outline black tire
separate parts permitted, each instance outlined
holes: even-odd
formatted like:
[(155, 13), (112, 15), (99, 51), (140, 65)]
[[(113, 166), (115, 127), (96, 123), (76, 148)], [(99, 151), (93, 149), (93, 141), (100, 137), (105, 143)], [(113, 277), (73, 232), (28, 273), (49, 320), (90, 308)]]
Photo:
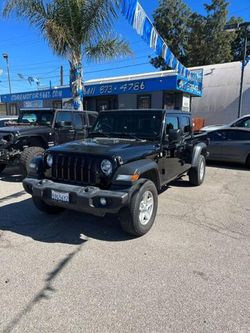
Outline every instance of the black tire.
[[(132, 197), (129, 207), (126, 207), (121, 210), (119, 215), (122, 229), (127, 233), (139, 237), (144, 235), (150, 230), (154, 223), (157, 211), (158, 203), (158, 193), (155, 184), (148, 179)], [(152, 193), (148, 196), (153, 199), (153, 207), (151, 215), (149, 221), (145, 224), (141, 222), (140, 217), (140, 206), (142, 203), (143, 195), (147, 195), (148, 192)]]
[(19, 163), (20, 167), (21, 174), (25, 177), (27, 176), (29, 168), (29, 165), (33, 158), (43, 155), (44, 151), (44, 149), (40, 147), (29, 147), (25, 149), (24, 150), (21, 154)]
[(47, 204), (42, 200), (41, 199), (36, 197), (32, 197), (33, 202), (36, 207), (36, 208), (44, 213), (52, 215), (59, 214), (63, 212), (64, 210), (64, 208), (59, 207), (55, 206), (51, 206)]
[(205, 176), (206, 168), (206, 160), (204, 156), (200, 154), (198, 164), (196, 167), (192, 167), (189, 172), (189, 182), (194, 186), (198, 186), (202, 184), (204, 180)]
[(250, 169), (250, 156), (249, 154), (246, 160), (246, 167)]
[(0, 164), (0, 174), (3, 172), (7, 165), (5, 164)]

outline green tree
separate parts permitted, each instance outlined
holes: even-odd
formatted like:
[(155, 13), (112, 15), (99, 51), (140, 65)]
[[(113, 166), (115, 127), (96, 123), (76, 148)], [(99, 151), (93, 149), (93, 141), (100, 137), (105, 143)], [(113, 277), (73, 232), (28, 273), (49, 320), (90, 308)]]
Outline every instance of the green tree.
[(203, 4), (207, 12), (205, 32), (205, 37), (204, 35), (206, 49), (204, 51), (205, 55), (204, 60), (204, 65), (216, 63), (223, 63), (232, 61), (233, 58), (232, 53), (232, 42), (235, 37), (235, 35), (228, 32), (224, 30), (227, 20), (228, 10), (227, 10), (229, 3), (224, 0), (212, 0), (210, 4)]
[[(188, 23), (189, 18), (192, 13), (188, 6), (181, 0), (159, 0), (159, 7), (155, 11), (153, 15), (154, 20), (154, 24), (156, 28), (160, 34), (167, 43), (171, 50), (174, 54), (184, 65), (187, 59), (186, 49), (187, 51), (188, 36), (189, 32)], [(152, 59), (151, 58), (151, 63), (157, 68), (161, 68), (162, 70), (167, 69), (164, 59), (161, 57), (157, 57)]]
[(190, 17), (188, 24), (189, 30), (188, 43), (186, 51), (187, 55), (186, 65), (191, 67), (194, 66), (199, 66), (204, 65), (205, 60), (204, 58), (206, 47), (206, 42), (205, 38), (206, 34), (206, 26), (207, 22), (206, 17), (203, 16), (196, 13), (193, 13)]
[[(236, 38), (233, 38), (231, 46), (232, 48), (233, 60), (236, 61), (241, 61), (243, 60), (244, 46), (244, 42), (245, 32), (241, 29), (239, 30), (238, 30), (233, 33), (235, 37)], [(231, 17), (229, 21), (228, 20), (228, 24), (239, 24), (244, 22), (243, 18), (239, 17)], [(247, 54), (250, 55), (250, 32), (249, 34), (249, 41), (248, 45)]]
[(113, 21), (117, 16), (117, 9), (119, 5), (119, 0), (27, 0), (5, 0), (3, 11), (3, 16), (9, 16), (13, 11), (18, 17), (23, 18), (40, 31), (43, 36), (48, 42), (55, 54), (68, 59), (70, 66), (71, 87), (74, 100), (74, 109), (83, 110), (82, 98), (84, 89), (82, 59), (92, 59), (97, 60), (111, 58), (131, 53), (127, 43), (116, 36), (112, 30)]

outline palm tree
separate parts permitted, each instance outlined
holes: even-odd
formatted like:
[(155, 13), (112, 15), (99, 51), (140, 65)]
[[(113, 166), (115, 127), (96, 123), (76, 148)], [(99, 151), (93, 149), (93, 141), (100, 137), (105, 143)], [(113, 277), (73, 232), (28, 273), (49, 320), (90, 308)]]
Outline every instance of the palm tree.
[(83, 110), (83, 106), (82, 99), (84, 91), (83, 76), (83, 68), (82, 63), (83, 59), (99, 61), (103, 59), (108, 59), (120, 56), (131, 54), (128, 44), (121, 39), (112, 31), (112, 27), (114, 20), (117, 16), (117, 10), (119, 6), (119, 0), (5, 0), (3, 11), (3, 16), (8, 17), (13, 11), (17, 17), (24, 18), (33, 26), (37, 28), (48, 42), (55, 54), (62, 56), (68, 60), (70, 65), (70, 80), (75, 109)]

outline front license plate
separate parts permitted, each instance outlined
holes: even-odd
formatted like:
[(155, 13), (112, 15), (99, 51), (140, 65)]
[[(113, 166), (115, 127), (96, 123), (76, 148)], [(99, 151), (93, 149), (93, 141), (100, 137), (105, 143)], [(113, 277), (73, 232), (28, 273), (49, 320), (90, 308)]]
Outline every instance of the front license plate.
[(57, 201), (62, 202), (69, 203), (69, 193), (65, 193), (59, 192), (52, 190), (51, 193), (51, 199)]

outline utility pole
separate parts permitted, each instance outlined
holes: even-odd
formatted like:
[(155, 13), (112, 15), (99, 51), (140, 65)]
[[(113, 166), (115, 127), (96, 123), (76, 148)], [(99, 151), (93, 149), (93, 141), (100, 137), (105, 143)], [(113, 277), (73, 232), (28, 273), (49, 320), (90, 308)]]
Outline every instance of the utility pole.
[(62, 65), (60, 68), (60, 86), (63, 86), (64, 84), (64, 69)]
[(248, 36), (249, 32), (250, 22), (245, 22), (243, 23), (229, 24), (225, 26), (224, 30), (233, 32), (239, 30), (243, 30), (244, 32), (244, 43), (243, 56), (241, 72), (240, 92), (239, 97), (238, 114), (238, 118), (240, 118), (242, 113), (243, 95), (244, 78), (245, 68), (247, 65), (247, 60), (248, 40)]
[(2, 55), (5, 60), (6, 60), (7, 68), (8, 78), (9, 88), (9, 92), (11, 95), (11, 82), (10, 77), (9, 62), (9, 57), (7, 53), (3, 53)]
[(248, 26), (245, 26), (244, 33), (244, 44), (243, 59), (241, 71), (241, 75), (240, 90), (239, 102), (238, 111), (238, 118), (240, 118), (242, 113), (242, 108), (243, 92), (244, 76), (246, 64), (247, 53), (248, 39), (248, 35), (249, 31), (248, 30)]

